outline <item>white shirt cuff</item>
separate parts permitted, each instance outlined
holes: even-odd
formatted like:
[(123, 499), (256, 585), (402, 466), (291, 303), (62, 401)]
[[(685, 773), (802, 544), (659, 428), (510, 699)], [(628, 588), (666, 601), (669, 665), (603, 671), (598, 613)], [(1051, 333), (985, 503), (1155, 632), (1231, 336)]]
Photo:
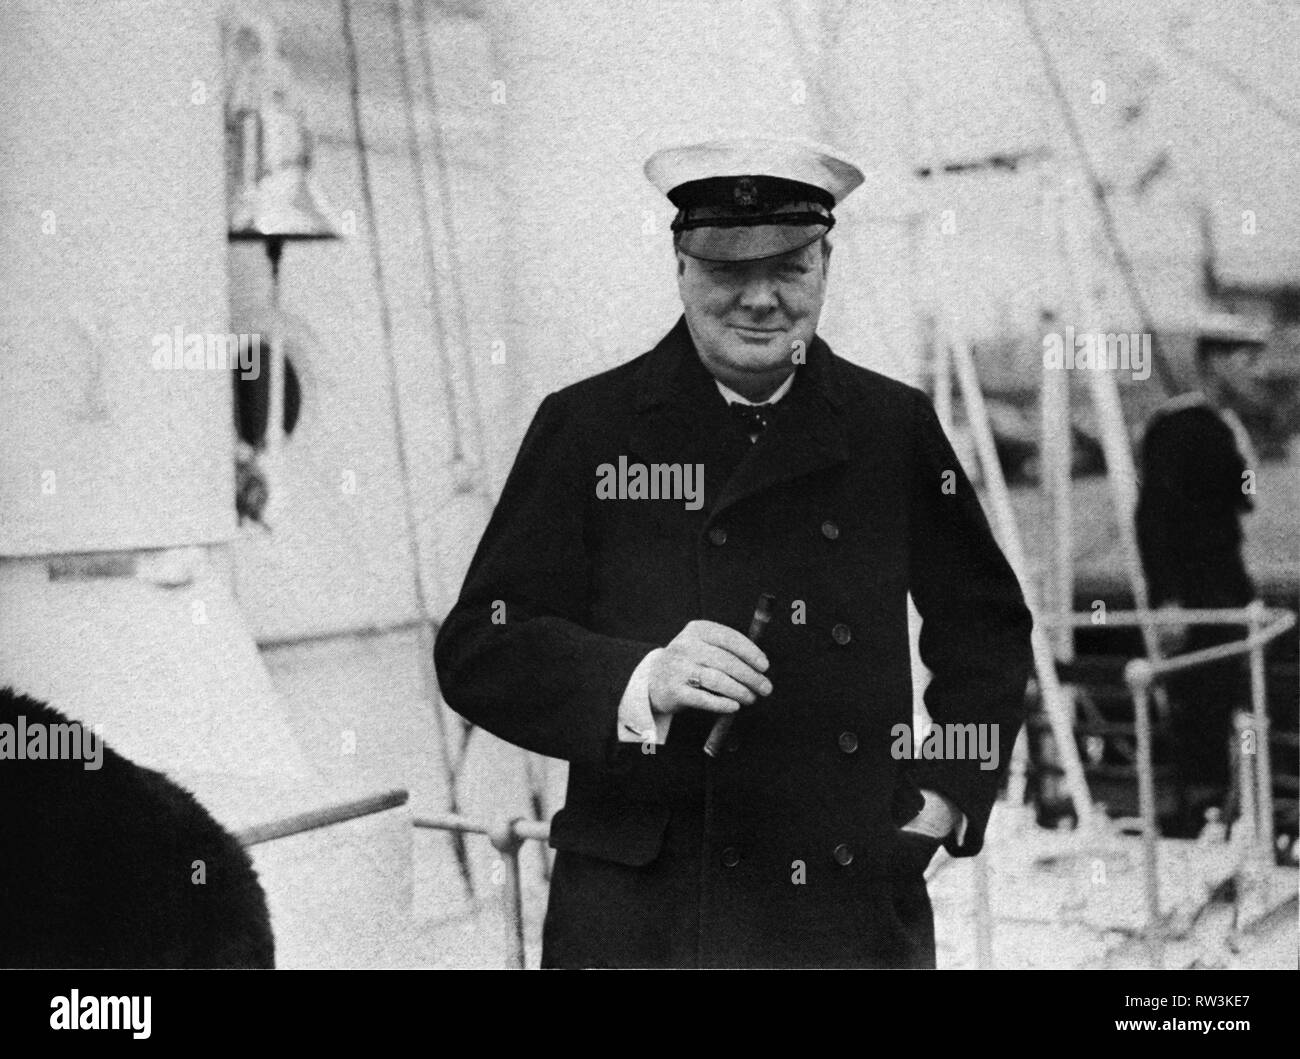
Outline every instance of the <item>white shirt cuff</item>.
[(633, 671), (620, 701), (618, 713), (618, 742), (662, 745), (666, 741), (672, 718), (671, 714), (656, 713), (651, 707), (648, 683), (650, 665), (662, 648), (657, 648), (646, 655)]
[(922, 834), (940, 841), (946, 840), (949, 835), (955, 835), (958, 844), (963, 843), (968, 822), (966, 816), (946, 797), (928, 789), (921, 789), (926, 802), (915, 817), (903, 829)]

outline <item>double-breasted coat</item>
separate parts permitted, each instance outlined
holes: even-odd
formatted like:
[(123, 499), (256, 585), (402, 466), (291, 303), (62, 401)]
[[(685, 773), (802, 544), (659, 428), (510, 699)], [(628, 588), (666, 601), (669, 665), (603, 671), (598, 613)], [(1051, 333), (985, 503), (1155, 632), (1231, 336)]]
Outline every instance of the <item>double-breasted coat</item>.
[[(922, 872), (932, 850), (898, 831), (919, 810), (923, 786), (947, 795), (965, 813), (966, 830), (947, 844), (958, 855), (976, 852), (1022, 716), (1030, 658), (1030, 620), (1020, 590), (927, 398), (919, 391), (840, 359), (817, 337), (766, 431), (753, 444), (734, 420), (681, 320), (652, 352), (546, 397), (536, 414), (451, 612), (436, 638), (437, 670), (445, 700), (470, 721), (521, 747), (570, 762), (566, 804), (553, 818), (550, 842), (557, 852), (544, 934), (544, 964), (598, 966), (923, 966), (933, 964), (933, 923)], [(745, 632), (761, 592), (775, 595), (774, 616), (763, 638), (774, 694), (740, 710), (725, 752), (712, 760), (701, 751), (715, 716), (691, 710), (676, 714), (663, 746), (618, 742), (619, 702), (637, 663), (695, 619), (711, 619)], [(896, 726), (911, 724), (912, 696), (907, 610), (909, 590), (923, 618), (920, 655), (933, 674), (925, 699), (935, 722), (998, 725), (999, 766), (992, 770), (977, 760), (899, 760)], [(630, 464), (703, 466), (703, 500), (601, 498), (600, 467)]]

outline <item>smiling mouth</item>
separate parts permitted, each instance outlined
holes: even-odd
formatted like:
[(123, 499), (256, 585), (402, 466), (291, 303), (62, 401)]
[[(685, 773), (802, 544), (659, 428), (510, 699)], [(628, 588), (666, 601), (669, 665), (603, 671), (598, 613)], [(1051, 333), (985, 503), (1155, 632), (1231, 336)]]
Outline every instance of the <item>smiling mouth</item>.
[(782, 329), (776, 328), (763, 328), (751, 327), (743, 325), (731, 325), (732, 329), (747, 335), (773, 335), (781, 333)]

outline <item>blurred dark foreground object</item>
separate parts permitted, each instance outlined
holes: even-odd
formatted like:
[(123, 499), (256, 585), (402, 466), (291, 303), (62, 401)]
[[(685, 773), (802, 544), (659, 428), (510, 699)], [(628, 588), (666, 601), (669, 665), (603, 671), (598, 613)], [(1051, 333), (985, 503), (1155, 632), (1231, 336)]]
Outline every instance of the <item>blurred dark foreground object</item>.
[[(247, 852), (193, 797), (162, 774), (136, 765), (105, 746), (101, 738), (42, 703), (3, 687), (0, 694), (0, 906), (7, 910), (0, 928), (0, 967), (127, 968), (273, 968), (274, 944), (265, 897)], [(62, 759), (49, 759), (56, 746), (55, 733), (61, 733)]]

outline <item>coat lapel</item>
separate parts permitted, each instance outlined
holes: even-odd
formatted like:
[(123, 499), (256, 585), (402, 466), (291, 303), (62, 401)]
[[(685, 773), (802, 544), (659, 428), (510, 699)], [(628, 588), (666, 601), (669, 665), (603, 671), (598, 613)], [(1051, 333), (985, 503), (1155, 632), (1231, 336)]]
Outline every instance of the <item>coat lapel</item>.
[(789, 393), (777, 406), (779, 413), (758, 441), (751, 446), (733, 426), (725, 402), (696, 351), (683, 317), (647, 358), (637, 379), (637, 417), (629, 441), (630, 449), (647, 463), (703, 463), (726, 473), (705, 473), (705, 508), (711, 518), (740, 501), (778, 485), (847, 460), (849, 455), (840, 409), (842, 398), (831, 351), (824, 341), (816, 337)]
[(649, 464), (704, 464), (704, 511), (711, 510), (731, 472), (747, 454), (748, 443), (731, 425), (727, 404), (695, 350), (683, 316), (647, 358), (638, 377), (635, 420), (629, 438), (629, 448), (635, 457)]
[(849, 452), (844, 426), (840, 417), (841, 393), (835, 381), (835, 366), (830, 349), (819, 337), (809, 347), (807, 363), (800, 367), (790, 393), (776, 405), (777, 414), (725, 485), (711, 514), (715, 515), (743, 500), (781, 484), (847, 461)]

